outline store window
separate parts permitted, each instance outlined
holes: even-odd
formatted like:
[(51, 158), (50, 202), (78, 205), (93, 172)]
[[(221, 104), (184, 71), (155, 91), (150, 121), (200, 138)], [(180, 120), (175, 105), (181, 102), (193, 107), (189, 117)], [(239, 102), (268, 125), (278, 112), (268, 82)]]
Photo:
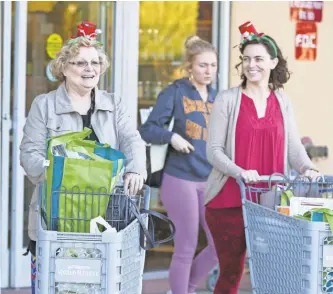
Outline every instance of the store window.
[(170, 83), (174, 80), (183, 76), (182, 67), (185, 40), (192, 35), (196, 35), (210, 42), (212, 38), (212, 2), (195, 1), (185, 2), (179, 2), (157, 1), (155, 2), (140, 2), (140, 9), (139, 52), (139, 75), (138, 88), (139, 108), (143, 108), (153, 106), (159, 92)]
[[(140, 109), (148, 109), (155, 104), (159, 92), (174, 80), (183, 77), (184, 73), (182, 69), (184, 50), (184, 43), (187, 38), (192, 35), (196, 35), (205, 40), (211, 42), (212, 40), (212, 26), (213, 2), (203, 1), (178, 2), (164, 1), (151, 1), (147, 2), (140, 2), (139, 56), (138, 106), (138, 126), (145, 120)], [(173, 250), (172, 243), (157, 249), (148, 251), (145, 270), (148, 271), (168, 268)], [(151, 208), (161, 212), (165, 212), (159, 200), (159, 194), (157, 189), (152, 191), (151, 204)], [(156, 224), (157, 238), (165, 238), (169, 227)], [(199, 244), (199, 248), (205, 246), (205, 238), (201, 232)]]

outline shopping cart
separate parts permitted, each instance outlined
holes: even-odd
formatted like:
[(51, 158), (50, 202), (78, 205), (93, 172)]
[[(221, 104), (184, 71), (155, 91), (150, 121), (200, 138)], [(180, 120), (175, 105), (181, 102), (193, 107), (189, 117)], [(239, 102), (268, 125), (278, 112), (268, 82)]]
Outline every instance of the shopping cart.
[[(300, 193), (296, 190), (301, 189), (309, 191), (307, 197), (318, 197), (333, 198), (333, 182), (331, 177), (321, 178), (314, 182), (305, 178), (289, 179), (278, 176), (266, 176), (261, 178), (261, 185), (247, 185), (238, 179), (241, 191), (246, 240), (248, 253), (252, 290), (254, 294), (317, 294), (333, 292), (333, 237), (329, 225), (324, 222), (313, 222), (288, 216), (259, 204), (260, 199), (265, 193), (273, 191), (271, 184), (281, 189), (286, 188), (292, 190), (296, 196)], [(275, 199), (277, 203), (280, 196), (279, 189), (275, 189)], [(250, 196), (255, 201), (249, 201)]]
[[(39, 214), (38, 221), (38, 236), (36, 252), (37, 262), (36, 293), (41, 294), (111, 294), (139, 294), (142, 290), (142, 278), (144, 266), (145, 252), (142, 247), (144, 241), (140, 232), (140, 225), (137, 218), (127, 208), (126, 200), (139, 208), (149, 209), (150, 195), (150, 189), (147, 185), (138, 195), (129, 197), (125, 195), (122, 187), (116, 187), (112, 195), (107, 194), (105, 189), (94, 191), (90, 189), (81, 190), (75, 187), (68, 190), (64, 188), (56, 192), (59, 199), (72, 199), (69, 203), (73, 203), (74, 198), (84, 205), (86, 200), (93, 201), (90, 203), (105, 203), (102, 198), (107, 199), (108, 203), (106, 211), (100, 211), (107, 222), (115, 228), (117, 232), (89, 233), (76, 233), (78, 229), (86, 229), (90, 224), (90, 219), (86, 216), (92, 214), (87, 210), (83, 215), (73, 213), (61, 218), (52, 216), (50, 224), (54, 230), (46, 230), (47, 219), (41, 204), (38, 210)], [(144, 224), (148, 224), (147, 215), (141, 214)], [(62, 227), (67, 232), (60, 232), (55, 229)]]

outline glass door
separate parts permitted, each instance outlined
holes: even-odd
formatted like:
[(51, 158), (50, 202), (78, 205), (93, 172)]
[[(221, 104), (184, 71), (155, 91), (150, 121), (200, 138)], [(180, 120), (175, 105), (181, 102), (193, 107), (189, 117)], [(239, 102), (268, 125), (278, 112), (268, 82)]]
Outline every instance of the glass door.
[[(11, 1), (0, 2), (0, 82), (1, 80), (0, 87), (0, 193), (1, 197), (0, 208), (0, 221), (1, 225), (0, 248), (1, 255), (0, 288), (5, 288), (9, 286), (9, 221), (8, 223), (9, 212), (9, 140), (11, 124), (10, 115), (10, 68), (11, 64), (10, 60), (11, 44)], [(6, 23), (6, 26), (2, 25)]]
[[(212, 42), (213, 32), (212, 28), (213, 10), (213, 2), (209, 1), (183, 1), (181, 2), (157, 1), (140, 2), (140, 19), (139, 42), (139, 67), (138, 98), (139, 110), (151, 107), (155, 104), (159, 92), (174, 80), (182, 77), (184, 73), (182, 69), (184, 49), (184, 43), (187, 38), (192, 35), (196, 35), (209, 42)], [(142, 123), (139, 114), (139, 125)]]

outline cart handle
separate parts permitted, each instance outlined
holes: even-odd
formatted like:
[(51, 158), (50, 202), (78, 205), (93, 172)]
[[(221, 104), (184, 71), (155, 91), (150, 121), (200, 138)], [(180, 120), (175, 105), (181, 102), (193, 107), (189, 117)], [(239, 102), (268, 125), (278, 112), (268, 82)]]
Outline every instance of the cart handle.
[(282, 175), (275, 174), (270, 176), (266, 175), (260, 176), (260, 181), (263, 182), (274, 181), (272, 182), (280, 181), (278, 182), (292, 181), (296, 179), (296, 177), (295, 176), (287, 177), (281, 174)]
[[(271, 176), (264, 175), (260, 177), (260, 181), (278, 181), (283, 182), (284, 179), (289, 181), (293, 181), (299, 179), (308, 178), (310, 181), (311, 183), (311, 178), (299, 175), (300, 176), (293, 176), (287, 177), (281, 174), (282, 175), (276, 174), (274, 174)], [(331, 175), (323, 175), (313, 179), (316, 180), (318, 183), (318, 179), (319, 180), (323, 181), (320, 183), (326, 183), (324, 182), (333, 183), (333, 176)]]
[[(292, 176), (288, 177), (282, 174), (281, 174), (275, 173), (277, 174), (269, 175), (264, 175), (260, 176), (260, 178), (259, 182), (275, 182), (286, 183), (291, 182), (295, 180), (305, 178), (302, 176)], [(316, 180), (321, 179), (322, 181), (321, 183), (329, 182), (333, 183), (333, 176), (329, 175), (324, 175), (314, 179)], [(240, 177), (239, 176), (238, 180), (244, 183), (243, 179)]]
[[(260, 178), (258, 182), (274, 182), (287, 183), (290, 181), (295, 179), (297, 177), (288, 177), (282, 174), (278, 173), (275, 173), (271, 175), (264, 175), (260, 176)], [(239, 175), (237, 178), (237, 182), (240, 184), (246, 185), (248, 183), (245, 183), (243, 178)]]

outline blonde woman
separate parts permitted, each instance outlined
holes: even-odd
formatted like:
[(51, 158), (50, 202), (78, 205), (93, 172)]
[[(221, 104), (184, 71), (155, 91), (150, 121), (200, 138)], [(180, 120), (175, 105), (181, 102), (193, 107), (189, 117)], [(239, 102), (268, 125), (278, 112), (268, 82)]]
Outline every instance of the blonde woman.
[[(161, 189), (161, 199), (168, 215), (177, 228), (174, 240), (175, 249), (170, 267), (169, 278), (172, 294), (179, 294), (194, 293), (198, 283), (217, 263), (213, 241), (204, 217), (205, 213), (203, 195), (207, 179), (212, 167), (208, 162), (206, 156), (206, 149), (207, 127), (216, 92), (211, 86), (217, 71), (217, 54), (215, 48), (209, 43), (193, 35), (185, 42), (185, 68), (188, 76), (175, 81), (160, 93), (156, 104), (147, 121), (141, 128), (140, 133), (146, 142), (154, 144), (170, 144), (169, 153), (165, 165)], [(199, 224), (204, 228), (209, 245), (194, 259), (197, 247)], [(173, 116), (175, 120), (172, 132), (163, 127), (170, 122)]]
[[(52, 63), (51, 70), (53, 75), (62, 82), (56, 90), (36, 97), (33, 102), (24, 128), (23, 139), (20, 146), (21, 152), (20, 156), (21, 164), (32, 182), (37, 185), (43, 180), (44, 169), (43, 164), (45, 158), (47, 137), (60, 135), (68, 132), (81, 131), (85, 126), (93, 130), (89, 139), (108, 144), (113, 148), (122, 151), (126, 157), (124, 180), (125, 190), (130, 194), (134, 194), (142, 188), (146, 176), (145, 153), (145, 146), (137, 130), (132, 127), (131, 119), (126, 110), (126, 106), (114, 95), (98, 89), (97, 84), (101, 76), (110, 65), (101, 44), (96, 40), (96, 25), (84, 21), (79, 27), (77, 36), (66, 43)], [(32, 251), (32, 283), (34, 284), (35, 268), (36, 216), (37, 192), (38, 188), (36, 188), (31, 201), (29, 217), (29, 236), (31, 240), (28, 250)], [(31, 287), (34, 294), (34, 286)]]

